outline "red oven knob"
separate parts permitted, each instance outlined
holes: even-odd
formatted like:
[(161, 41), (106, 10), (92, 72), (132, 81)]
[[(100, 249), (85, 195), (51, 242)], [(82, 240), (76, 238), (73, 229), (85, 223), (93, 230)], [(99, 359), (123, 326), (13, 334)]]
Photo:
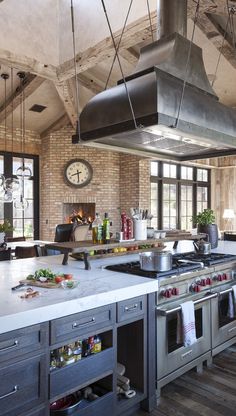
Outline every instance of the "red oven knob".
[(172, 295), (172, 289), (165, 289), (167, 290), (162, 290), (160, 293), (161, 296), (166, 298), (170, 298)]
[(194, 285), (194, 292), (200, 292), (201, 290), (201, 286), (200, 285), (196, 285), (195, 287)]
[(223, 281), (223, 275), (219, 274), (217, 277), (218, 282), (219, 281)]
[(172, 290), (172, 295), (177, 296), (175, 295), (179, 295), (179, 288), (174, 287)]
[(223, 280), (228, 280), (228, 275), (225, 273), (223, 273)]
[(208, 285), (212, 285), (212, 280), (209, 276), (206, 280), (206, 284)]
[(172, 296), (172, 289), (167, 289), (166, 292), (166, 297), (169, 298)]
[(206, 286), (206, 279), (201, 279), (200, 285), (202, 286)]

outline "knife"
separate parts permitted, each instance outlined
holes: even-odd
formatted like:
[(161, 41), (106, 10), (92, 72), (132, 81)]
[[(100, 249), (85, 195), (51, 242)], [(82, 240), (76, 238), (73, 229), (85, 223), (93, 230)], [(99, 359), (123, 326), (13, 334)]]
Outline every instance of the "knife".
[(25, 286), (28, 286), (24, 283), (20, 283), (20, 284), (11, 288), (11, 290), (15, 291), (16, 290), (21, 288)]

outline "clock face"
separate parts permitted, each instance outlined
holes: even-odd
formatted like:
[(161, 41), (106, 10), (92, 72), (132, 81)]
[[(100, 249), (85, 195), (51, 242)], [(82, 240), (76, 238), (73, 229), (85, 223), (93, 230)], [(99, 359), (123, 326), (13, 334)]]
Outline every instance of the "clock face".
[(64, 172), (65, 179), (68, 184), (75, 187), (81, 187), (85, 186), (90, 182), (92, 178), (93, 172), (91, 165), (86, 161), (82, 159), (73, 159), (68, 162), (65, 167)]

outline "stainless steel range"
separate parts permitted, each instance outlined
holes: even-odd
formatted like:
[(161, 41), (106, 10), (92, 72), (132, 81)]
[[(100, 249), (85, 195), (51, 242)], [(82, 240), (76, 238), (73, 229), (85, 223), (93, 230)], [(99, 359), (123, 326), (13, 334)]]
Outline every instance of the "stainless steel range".
[[(200, 256), (193, 252), (173, 255), (173, 266), (171, 270), (159, 273), (155, 272), (149, 272), (141, 270), (139, 261), (111, 265), (106, 268), (130, 274), (140, 275), (145, 277), (159, 279), (159, 289), (156, 295), (156, 341), (157, 369), (156, 373), (157, 395), (159, 395), (162, 387), (195, 366), (198, 371), (202, 371), (202, 366), (205, 361), (209, 366), (212, 361), (212, 356), (236, 342), (236, 321), (235, 316), (228, 317), (229, 303), (229, 295), (232, 291), (232, 287), (236, 282), (236, 255), (214, 253)], [(188, 300), (193, 300), (194, 304), (195, 322), (197, 342), (187, 347), (178, 341), (178, 328), (180, 305)], [(187, 262), (181, 264), (180, 260)]]

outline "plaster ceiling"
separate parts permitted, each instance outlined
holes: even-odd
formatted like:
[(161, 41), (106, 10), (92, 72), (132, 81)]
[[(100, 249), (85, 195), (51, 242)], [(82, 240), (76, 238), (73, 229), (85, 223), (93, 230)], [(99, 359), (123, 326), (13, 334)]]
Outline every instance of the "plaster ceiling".
[[(42, 9), (42, 1), (34, 0), (34, 10), (30, 13), (28, 8), (32, 5), (32, 0), (7, 0), (0, 3), (0, 36), (5, 29), (11, 31), (13, 21), (17, 28), (14, 33), (14, 37), (5, 37), (4, 42), (0, 40), (0, 74), (8, 73), (10, 77), (7, 83), (7, 100), (11, 99), (12, 91), (16, 91), (21, 83), (16, 73), (20, 70), (24, 70), (27, 76), (35, 77), (29, 87), (25, 89), (26, 96), (25, 103), (25, 118), (26, 128), (35, 131), (43, 136), (45, 132), (53, 131), (57, 125), (57, 121), (62, 119), (65, 114), (64, 124), (71, 123), (75, 125), (77, 111), (76, 107), (74, 73), (72, 49), (72, 34), (70, 24), (70, 0), (44, 0)], [(222, 51), (222, 45), (227, 13), (222, 14), (222, 7), (226, 4), (225, 0), (202, 0), (203, 10), (195, 29), (194, 42), (203, 48), (204, 62), (210, 81), (214, 80), (214, 88), (221, 101), (228, 106), (236, 107), (236, 66), (235, 51), (232, 45), (232, 34), (228, 33)], [(106, 22), (98, 6), (99, 0), (93, 0), (96, 4), (93, 13), (84, 0), (75, 0), (76, 12), (83, 21), (83, 31), (79, 25), (80, 34), (76, 38), (78, 44), (79, 102), (81, 109), (94, 94), (103, 90), (113, 61), (114, 51), (109, 45), (110, 40)], [(146, 1), (140, 0), (139, 5), (135, 4), (132, 17), (129, 21), (132, 43), (125, 40), (127, 47), (123, 47), (120, 52), (120, 58), (125, 75), (130, 74), (134, 67), (141, 46), (151, 42), (150, 31), (150, 21), (147, 17)], [(112, 0), (107, 0), (109, 12), (113, 17), (114, 31), (122, 29), (129, 1), (123, 0), (119, 2)], [(4, 110), (5, 99), (4, 80), (0, 78), (0, 123), (4, 123)], [(113, 86), (122, 75), (116, 60), (109, 82), (109, 86)], [(20, 114), (21, 98), (18, 96), (18, 104), (13, 112), (14, 127), (20, 127)], [(47, 108), (39, 114), (28, 110), (35, 104), (43, 105)], [(155, 6), (156, 0), (150, 0), (152, 18), (151, 22), (155, 26)], [(188, 38), (191, 38), (193, 27), (191, 12), (188, 21)], [(219, 13), (209, 13), (210, 6), (219, 5)], [(11, 126), (11, 111), (8, 105), (7, 126)], [(193, 0), (188, 1), (193, 16), (196, 4)], [(140, 29), (145, 28), (141, 37), (139, 31), (134, 29), (137, 21)], [(117, 13), (118, 7), (122, 11), (120, 21)], [(220, 60), (215, 79), (215, 70), (220, 55)], [(31, 36), (32, 44), (26, 44), (26, 40)], [(145, 26), (141, 25), (142, 17), (146, 22)], [(13, 67), (13, 76), (11, 79), (11, 67)], [(94, 25), (88, 20), (90, 15)], [(204, 4), (208, 14), (204, 13)], [(44, 20), (41, 19), (44, 11)], [(16, 19), (20, 11), (20, 17)], [(19, 11), (19, 2), (21, 6)]]

